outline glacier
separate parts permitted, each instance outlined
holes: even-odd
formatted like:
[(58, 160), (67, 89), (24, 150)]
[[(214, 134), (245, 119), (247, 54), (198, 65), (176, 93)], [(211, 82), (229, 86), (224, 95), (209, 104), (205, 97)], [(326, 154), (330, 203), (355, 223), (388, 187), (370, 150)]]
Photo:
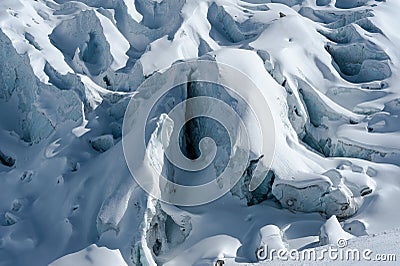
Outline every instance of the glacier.
[[(0, 8), (0, 265), (101, 265), (107, 262), (117, 265), (263, 265), (256, 255), (261, 246), (301, 250), (336, 244), (342, 239), (361, 247), (360, 240), (377, 241), (391, 250), (394, 239), (383, 240), (379, 234), (387, 231), (396, 236), (399, 223), (398, 207), (400, 183), (399, 69), (400, 65), (398, 15), (400, 4), (393, 0), (140, 0), (2, 0)], [(207, 96), (218, 99), (241, 115), (250, 139), (248, 157), (243, 154), (242, 134), (233, 134), (230, 139), (223, 124), (207, 119), (193, 119), (182, 128), (177, 149), (171, 143), (179, 126), (170, 112), (185, 100), (188, 113), (216, 111), (213, 105), (190, 104), (190, 100)], [(237, 158), (235, 165), (243, 165), (237, 183), (228, 184), (218, 178), (215, 183), (224, 188), (232, 184), (225, 194), (206, 204), (170, 204), (153, 195), (172, 195), (176, 189), (157, 180), (162, 174), (181, 185), (196, 185), (213, 180), (229, 165), (229, 157)], [(144, 139), (134, 139), (132, 153), (143, 174), (152, 176), (151, 193), (134, 178), (125, 157), (124, 129), (127, 112), (141, 109), (131, 103), (144, 103), (156, 93), (152, 88), (166, 86), (179, 83), (150, 108), (148, 117), (138, 117), (145, 122)], [(214, 160), (201, 173), (191, 174), (173, 165), (168, 154), (179, 150), (190, 159), (204, 159), (207, 143), (216, 145)], [(241, 87), (244, 94), (238, 95), (219, 85), (193, 80), (204, 71), (209, 79)], [(274, 151), (261, 145), (266, 136), (260, 133), (274, 131)], [(208, 61), (210, 68), (196, 69), (187, 62)], [(172, 79), (164, 79), (163, 73), (178, 67)], [(237, 75), (222, 66), (229, 66), (242, 76)]]

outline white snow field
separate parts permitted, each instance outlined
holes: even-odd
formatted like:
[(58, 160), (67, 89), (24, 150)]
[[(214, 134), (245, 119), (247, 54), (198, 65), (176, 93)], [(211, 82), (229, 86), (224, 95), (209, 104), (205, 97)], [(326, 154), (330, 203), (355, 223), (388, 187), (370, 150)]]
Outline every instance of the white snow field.
[[(259, 261), (258, 251), (265, 246), (280, 250), (317, 250), (347, 243), (349, 248), (371, 249), (374, 254), (395, 254), (399, 260), (400, 195), (400, 2), (395, 0), (27, 0), (0, 0), (0, 265), (224, 265), (293, 265), (318, 263), (311, 261)], [(243, 99), (219, 85), (205, 82), (190, 82), (197, 70), (189, 67), (180, 69), (171, 79), (187, 81), (163, 96), (151, 109), (143, 127), (146, 147), (132, 146), (132, 153), (138, 161), (181, 184), (191, 186), (210, 181), (222, 171), (231, 155), (240, 155), (242, 135), (238, 133), (231, 140), (220, 124), (206, 119), (188, 122), (179, 143), (190, 159), (203, 151), (202, 138), (210, 137), (217, 146), (215, 160), (202, 172), (193, 174), (174, 168), (166, 156), (165, 136), (179, 129), (167, 115), (178, 103), (200, 96), (216, 97), (241, 114), (249, 136), (249, 157), (239, 157), (233, 164), (246, 166), (238, 183), (216, 200), (196, 206), (173, 205), (146, 193), (133, 177), (125, 159), (126, 149), (122, 141), (125, 112), (131, 99), (144, 104), (154, 92), (142, 84), (162, 87), (171, 84), (161, 76), (169, 67), (193, 60), (214, 62), (207, 74), (240, 87), (244, 93)], [(250, 112), (253, 108), (264, 132), (274, 132), (274, 153), (262, 144), (263, 138)], [(188, 112), (209, 111), (213, 106), (195, 104), (187, 108)], [(154, 189), (174, 194), (174, 189), (159, 183)], [(230, 66), (243, 76), (230, 74), (221, 65)], [(333, 264), (355, 263), (326, 258)], [(226, 184), (217, 179), (221, 189), (226, 189)], [(138, 110), (146, 106), (133, 105)], [(272, 118), (274, 124), (265, 125)]]

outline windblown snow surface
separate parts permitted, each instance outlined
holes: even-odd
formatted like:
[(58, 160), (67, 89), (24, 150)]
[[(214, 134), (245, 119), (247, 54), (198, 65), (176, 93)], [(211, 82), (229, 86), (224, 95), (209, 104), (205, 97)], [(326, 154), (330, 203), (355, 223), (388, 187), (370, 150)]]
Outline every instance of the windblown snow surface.
[[(0, 0), (0, 265), (211, 265), (219, 259), (229, 265), (257, 263), (256, 251), (262, 243), (300, 250), (336, 243), (340, 239), (353, 239), (348, 243), (379, 243), (379, 252), (390, 251), (399, 254), (397, 237), (367, 237), (400, 227), (400, 52), (399, 1), (338, 0), (171, 0)], [(271, 168), (263, 174), (264, 182), (251, 193), (247, 186), (260, 153), (254, 139), (251, 153), (254, 157), (238, 184), (218, 200), (200, 206), (186, 207), (167, 204), (145, 193), (133, 179), (125, 161), (121, 139), (123, 118), (129, 101), (141, 84), (156, 72), (177, 62), (201, 58), (230, 65), (250, 77), (261, 91), (273, 115), (276, 135), (276, 150)], [(176, 93), (151, 117), (148, 148), (153, 164), (164, 164), (158, 131), (169, 108), (205, 87), (206, 95), (218, 97), (223, 93), (212, 87), (193, 84), (183, 93)], [(225, 146), (224, 135), (209, 121), (201, 121), (188, 127), (194, 142), (207, 133)]]

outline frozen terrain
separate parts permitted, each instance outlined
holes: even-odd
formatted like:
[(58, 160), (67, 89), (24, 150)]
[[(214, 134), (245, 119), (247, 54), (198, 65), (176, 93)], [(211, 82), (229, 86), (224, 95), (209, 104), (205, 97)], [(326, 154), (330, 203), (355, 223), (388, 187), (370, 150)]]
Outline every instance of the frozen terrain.
[[(398, 247), (399, 243), (399, 229), (395, 230), (352, 239), (351, 241), (347, 242), (347, 246), (341, 249), (334, 245), (326, 245), (302, 250), (306, 254), (305, 259), (310, 253), (305, 252), (315, 251), (316, 256), (309, 260), (302, 260), (302, 255), (299, 255), (299, 260), (290, 260), (288, 255), (280, 259), (276, 256), (274, 260), (258, 263), (237, 263), (234, 258), (226, 259), (224, 265), (300, 265), (319, 265), (329, 262), (329, 265), (375, 265), (378, 263), (383, 263), (388, 264), (397, 262), (392, 258), (397, 258), (400, 254)], [(84, 265), (126, 265), (120, 254), (117, 250), (109, 250), (104, 247), (100, 248), (94, 245), (83, 250), (63, 257), (52, 263), (51, 266)], [(338, 252), (333, 254), (331, 259), (327, 252), (324, 257), (322, 257), (322, 250), (328, 250), (330, 247)], [(339, 253), (342, 251), (355, 250), (360, 251), (360, 253)], [(341, 259), (335, 259), (337, 255), (339, 258), (343, 254)]]
[[(362, 249), (367, 242), (376, 253), (398, 253), (398, 229), (400, 225), (400, 85), (400, 29), (398, 25), (400, 2), (394, 0), (79, 0), (1, 0), (0, 5), (0, 265), (169, 265), (213, 265), (218, 259), (230, 265), (258, 263), (257, 251), (262, 244), (285, 249), (321, 248), (345, 239)], [(273, 117), (273, 128), (261, 128), (275, 132), (273, 160), (271, 166), (251, 116), (244, 116), (244, 123), (251, 137), (249, 158), (240, 160), (246, 167), (238, 183), (222, 197), (207, 204), (195, 206), (170, 205), (146, 193), (133, 178), (125, 160), (122, 137), (124, 116), (131, 98), (145, 104), (150, 97), (145, 85), (165, 86), (161, 73), (177, 63), (196, 59), (205, 60), (232, 67), (252, 81), (251, 86), (238, 76), (230, 75), (222, 68), (210, 69), (210, 74), (247, 88), (244, 101), (217, 85), (190, 81), (195, 70), (182, 68), (175, 79), (187, 82), (165, 95), (146, 118), (145, 147), (134, 153), (143, 163), (186, 185), (207, 180), (227, 165), (230, 144), (237, 152), (242, 146), (227, 137), (220, 125), (206, 119), (188, 123), (181, 145), (189, 156), (199, 156), (199, 144), (203, 137), (211, 137), (218, 146), (215, 160), (204, 172), (188, 179), (185, 172), (178, 171), (166, 160), (162, 127), (174, 128), (167, 114), (180, 102), (199, 96), (214, 97), (247, 114), (244, 102), (254, 108), (261, 123)], [(187, 109), (195, 113), (205, 106), (191, 105)], [(160, 184), (154, 189), (167, 189)], [(388, 238), (382, 232), (391, 232)]]

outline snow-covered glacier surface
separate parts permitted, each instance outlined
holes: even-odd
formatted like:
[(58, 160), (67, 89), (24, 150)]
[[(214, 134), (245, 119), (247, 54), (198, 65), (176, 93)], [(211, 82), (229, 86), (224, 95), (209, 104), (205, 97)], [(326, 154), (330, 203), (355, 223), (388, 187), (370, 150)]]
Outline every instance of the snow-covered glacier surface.
[[(400, 70), (400, 29), (398, 25), (399, 1), (347, 0), (65, 0), (1, 0), (0, 5), (0, 265), (211, 265), (224, 262), (229, 265), (258, 263), (257, 250), (263, 243), (275, 248), (292, 249), (318, 248), (344, 239), (359, 243), (368, 236), (400, 228)], [(229, 140), (220, 124), (200, 119), (187, 125), (180, 144), (188, 156), (199, 155), (198, 145), (203, 137), (211, 137), (217, 145), (215, 161), (201, 174), (195, 175), (195, 181), (185, 179), (185, 172), (174, 168), (164, 154), (169, 151), (163, 142), (164, 126), (172, 130), (173, 122), (166, 114), (178, 103), (197, 96), (216, 97), (238, 111), (257, 106), (259, 121), (273, 119), (273, 129), (275, 150), (270, 166), (251, 114), (243, 119), (250, 136), (249, 157), (237, 157), (246, 167), (237, 183), (220, 199), (198, 206), (171, 205), (145, 192), (132, 176), (125, 159), (122, 137), (125, 112), (132, 98), (144, 101), (150, 97), (145, 85), (163, 86), (170, 83), (156, 76), (177, 63), (199, 59), (230, 66), (251, 80), (257, 93), (247, 86), (239, 76), (229, 75), (222, 68), (209, 69), (209, 76), (220, 77), (245, 88), (245, 99), (240, 99), (215, 84), (188, 81), (197, 73), (193, 68), (182, 69), (174, 79), (188, 82), (173, 89), (151, 111), (146, 128), (144, 153), (143, 163), (186, 185), (206, 180), (222, 171), (230, 155), (229, 144), (240, 156), (241, 146)], [(380, 251), (386, 244), (393, 253), (393, 238), (378, 237)], [(212, 106), (192, 105), (186, 110), (212, 109)], [(255, 190), (249, 189), (253, 181), (260, 184)], [(166, 189), (159, 184), (157, 190)]]

